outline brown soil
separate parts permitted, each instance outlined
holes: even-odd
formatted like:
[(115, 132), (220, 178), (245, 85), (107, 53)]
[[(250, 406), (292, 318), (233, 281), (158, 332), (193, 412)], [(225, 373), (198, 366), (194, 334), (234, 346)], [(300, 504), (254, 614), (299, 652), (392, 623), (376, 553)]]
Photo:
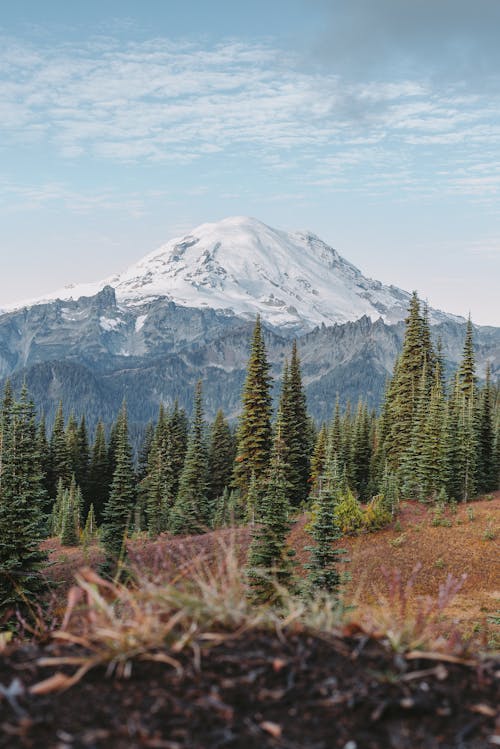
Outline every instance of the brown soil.
[(500, 742), (500, 719), (496, 709), (500, 701), (500, 661), (473, 666), (427, 659), (407, 660), (387, 650), (381, 643), (358, 635), (328, 642), (297, 631), (278, 636), (274, 633), (252, 632), (226, 642), (202, 655), (199, 670), (192, 657), (182, 657), (183, 675), (164, 665), (148, 663), (134, 663), (131, 679), (123, 680), (109, 678), (98, 669), (65, 693), (30, 696), (28, 688), (52, 673), (37, 664), (38, 658), (49, 653), (33, 647), (18, 650), (0, 659), (0, 685), (6, 688), (17, 682), (9, 697), (0, 697), (0, 748), (27, 747), (31, 749), (184, 749), (247, 748), (329, 749), (485, 749)]

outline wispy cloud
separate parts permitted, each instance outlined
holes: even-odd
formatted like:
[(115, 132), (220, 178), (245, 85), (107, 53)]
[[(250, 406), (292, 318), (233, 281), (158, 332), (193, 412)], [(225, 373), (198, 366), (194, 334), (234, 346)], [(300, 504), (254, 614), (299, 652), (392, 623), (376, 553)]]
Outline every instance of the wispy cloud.
[[(0, 53), (0, 131), (4, 147), (38, 143), (54, 149), (64, 159), (94, 158), (122, 163), (185, 164), (231, 151), (258, 160), (265, 170), (297, 169), (297, 178), (318, 186), (367, 185), (379, 175), (379, 184), (421, 188), (427, 183), (431, 192), (438, 184), (444, 190), (480, 193), (486, 196), (498, 195), (497, 174), (474, 175), (473, 168), (481, 158), (481, 148), (497, 146), (500, 141), (499, 97), (471, 95), (417, 80), (369, 82), (348, 82), (332, 72), (303, 70), (298, 60), (269, 43), (247, 43), (232, 40), (214, 45), (165, 39), (123, 43), (104, 36), (84, 43), (42, 47), (4, 38)], [(26, 196), (33, 202), (55, 199), (49, 188), (48, 194)], [(466, 160), (468, 173), (453, 170), (453, 163)], [(91, 201), (76, 196), (73, 202), (84, 206)], [(421, 167), (422, 158), (427, 159), (427, 175)]]

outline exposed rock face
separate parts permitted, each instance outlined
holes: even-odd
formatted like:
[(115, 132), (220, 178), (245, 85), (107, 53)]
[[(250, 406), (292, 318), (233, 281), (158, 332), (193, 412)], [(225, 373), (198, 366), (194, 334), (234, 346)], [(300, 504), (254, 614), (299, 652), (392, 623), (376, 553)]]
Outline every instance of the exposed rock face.
[[(343, 402), (365, 397), (372, 406), (377, 406), (401, 344), (409, 293), (367, 278), (312, 232), (285, 233), (248, 218), (230, 218), (215, 224), (204, 224), (180, 239), (174, 239), (120, 275), (99, 283), (62, 289), (41, 302), (33, 302), (0, 315), (0, 380), (10, 375), (18, 385), (25, 376), (34, 397), (50, 418), (60, 397), (68, 408), (87, 415), (90, 425), (100, 416), (111, 421), (126, 396), (132, 420), (139, 425), (156, 416), (159, 402), (172, 403), (175, 398), (189, 410), (195, 381), (202, 376), (208, 417), (222, 406), (231, 418), (237, 416), (252, 327), (257, 313), (261, 314), (266, 331), (266, 342), (275, 377), (279, 377), (284, 359), (290, 353), (292, 336), (297, 336), (311, 413), (317, 420), (330, 417), (337, 393)], [(462, 351), (465, 320), (430, 309), (434, 335), (442, 337), (445, 357), (449, 365), (457, 364)], [(489, 360), (494, 377), (500, 372), (500, 328), (477, 328), (476, 344), (480, 376)]]
[[(184, 307), (164, 299), (156, 299), (130, 309), (118, 304), (114, 290), (107, 286), (95, 296), (74, 301), (57, 301), (5, 314), (0, 317), (0, 378), (11, 376), (17, 385), (25, 377), (34, 397), (50, 418), (59, 399), (63, 398), (66, 408), (85, 413), (92, 424), (101, 414), (108, 421), (114, 417), (123, 398), (127, 397), (132, 421), (141, 424), (154, 417), (161, 400), (171, 403), (177, 397), (181, 405), (190, 408), (194, 385), (199, 376), (204, 379), (207, 414), (211, 417), (220, 405), (232, 418), (237, 415), (253, 323), (226, 312)], [(343, 403), (349, 398), (355, 403), (360, 396), (366, 397), (372, 406), (378, 405), (403, 337), (404, 324), (389, 325), (380, 319), (373, 322), (366, 316), (354, 322), (320, 327), (299, 337), (298, 341), (311, 412), (319, 420), (330, 416), (337, 393)], [(494, 375), (500, 373), (500, 328), (477, 328), (476, 340), (480, 374), (484, 372), (486, 361), (490, 361)], [(447, 321), (433, 327), (433, 335), (442, 337), (446, 361), (452, 366), (459, 360), (463, 346), (464, 324)], [(291, 350), (291, 337), (273, 329), (266, 329), (266, 342), (274, 374), (278, 378), (284, 360)]]

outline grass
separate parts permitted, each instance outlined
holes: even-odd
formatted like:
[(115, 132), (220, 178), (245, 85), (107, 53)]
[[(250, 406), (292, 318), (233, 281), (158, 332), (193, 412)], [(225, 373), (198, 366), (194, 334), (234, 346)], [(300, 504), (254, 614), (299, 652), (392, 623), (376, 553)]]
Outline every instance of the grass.
[[(74, 676), (59, 675), (59, 689), (98, 664), (125, 676), (134, 661), (169, 657), (171, 667), (178, 668), (178, 654), (187, 649), (197, 657), (206, 648), (255, 628), (270, 628), (279, 631), (292, 626), (326, 635), (358, 628), (373, 636), (384, 638), (396, 649), (436, 649), (456, 653), (465, 648), (464, 640), (473, 638), (478, 646), (498, 647), (498, 582), (495, 570), (498, 551), (494, 542), (483, 537), (479, 528), (494, 527), (494, 514), (500, 509), (500, 492), (492, 498), (474, 503), (474, 523), (469, 520), (470, 505), (459, 505), (453, 527), (433, 524), (434, 510), (414, 502), (405, 502), (396, 524), (375, 533), (341, 539), (351, 561), (343, 569), (348, 573), (342, 603), (323, 595), (308, 601), (280, 590), (281, 609), (250, 604), (242, 570), (250, 538), (249, 528), (228, 529), (194, 537), (178, 538), (163, 536), (154, 542), (142, 537), (129, 542), (135, 582), (125, 587), (102, 579), (94, 571), (102, 557), (96, 545), (85, 550), (61, 548), (58, 542), (47, 543), (53, 563), (46, 573), (59, 584), (53, 613), (63, 624), (55, 636), (60, 643), (77, 645), (83, 651), (58, 665), (74, 665)], [(296, 552), (297, 572), (302, 575), (310, 540), (304, 530), (307, 519), (302, 515), (295, 524), (289, 540)], [(70, 588), (68, 582), (77, 573), (77, 586)], [(382, 558), (387, 566), (385, 574), (380, 572)], [(421, 561), (415, 575), (415, 560)], [(81, 569), (87, 559), (92, 563)]]
[(252, 603), (241, 559), (241, 549), (232, 536), (220, 539), (215, 534), (216, 546), (186, 560), (175, 573), (137, 566), (131, 568), (132, 583), (126, 584), (105, 580), (87, 566), (76, 574), (76, 585), (69, 590), (62, 625), (52, 636), (59, 643), (70, 648), (71, 653), (43, 659), (41, 665), (53, 667), (73, 667), (71, 675), (60, 671), (33, 687), (35, 695), (64, 690), (78, 682), (92, 668), (105, 667), (107, 673), (125, 677), (130, 675), (134, 660), (162, 662), (181, 672), (180, 654), (187, 650), (199, 666), (203, 652), (231, 639), (244, 637), (246, 632), (271, 629), (279, 634), (289, 630), (313, 633), (323, 637), (340, 637), (355, 631), (384, 640), (396, 651), (440, 651), (456, 657), (465, 652), (464, 644), (457, 629), (443, 618), (443, 614), (465, 582), (465, 575), (459, 580), (448, 574), (435, 596), (413, 596), (422, 564), (415, 566), (409, 579), (405, 580), (401, 570), (382, 569), (385, 587), (376, 604), (368, 607), (347, 606), (345, 601), (325, 594), (303, 597), (279, 588), (280, 606)]

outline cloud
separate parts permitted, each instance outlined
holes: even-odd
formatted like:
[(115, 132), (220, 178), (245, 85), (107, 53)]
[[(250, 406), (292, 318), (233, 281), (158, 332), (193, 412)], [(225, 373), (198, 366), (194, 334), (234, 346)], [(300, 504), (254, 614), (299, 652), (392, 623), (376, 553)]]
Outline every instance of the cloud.
[(337, 72), (350, 77), (379, 77), (390, 70), (393, 76), (410, 76), (418, 73), (450, 79), (483, 84), (499, 76), (500, 56), (498, 33), (500, 26), (500, 3), (495, 0), (362, 0), (307, 0), (308, 8), (314, 7), (323, 12), (323, 31), (315, 46), (314, 55), (331, 65)]
[[(203, 160), (236, 156), (259, 165), (264, 172), (287, 173), (292, 192), (305, 182), (320, 188), (367, 190), (400, 185), (408, 192), (414, 187), (417, 195), (439, 189), (489, 197), (498, 189), (487, 170), (478, 177), (469, 171), (484, 160), (484, 151), (497, 148), (500, 138), (499, 93), (469, 93), (460, 85), (444, 85), (423, 78), (349, 79), (335, 71), (303, 68), (299, 57), (272, 44), (230, 40), (216, 44), (160, 38), (137, 42), (121, 42), (107, 36), (84, 42), (34, 46), (11, 39), (0, 40), (0, 135), (3, 149), (38, 145), (62, 158), (77, 161), (92, 157), (101, 162), (132, 163), (189, 166)], [(373, 35), (395, 35), (403, 21), (400, 13), (386, 28), (383, 21), (397, 5), (388, 1), (380, 3), (380, 18), (375, 19), (368, 0), (355, 1), (350, 16), (342, 3), (336, 6), (350, 29), (373, 18)], [(92, 203), (83, 195), (61, 195), (60, 199), (84, 210)], [(31, 205), (51, 199), (37, 193), (25, 196)], [(424, 15), (415, 20), (415, 39), (425, 27)], [(444, 30), (446, 20), (442, 6), (435, 23)], [(430, 3), (423, 1), (421, 11), (430, 14)], [(105, 204), (108, 196), (99, 194)]]

